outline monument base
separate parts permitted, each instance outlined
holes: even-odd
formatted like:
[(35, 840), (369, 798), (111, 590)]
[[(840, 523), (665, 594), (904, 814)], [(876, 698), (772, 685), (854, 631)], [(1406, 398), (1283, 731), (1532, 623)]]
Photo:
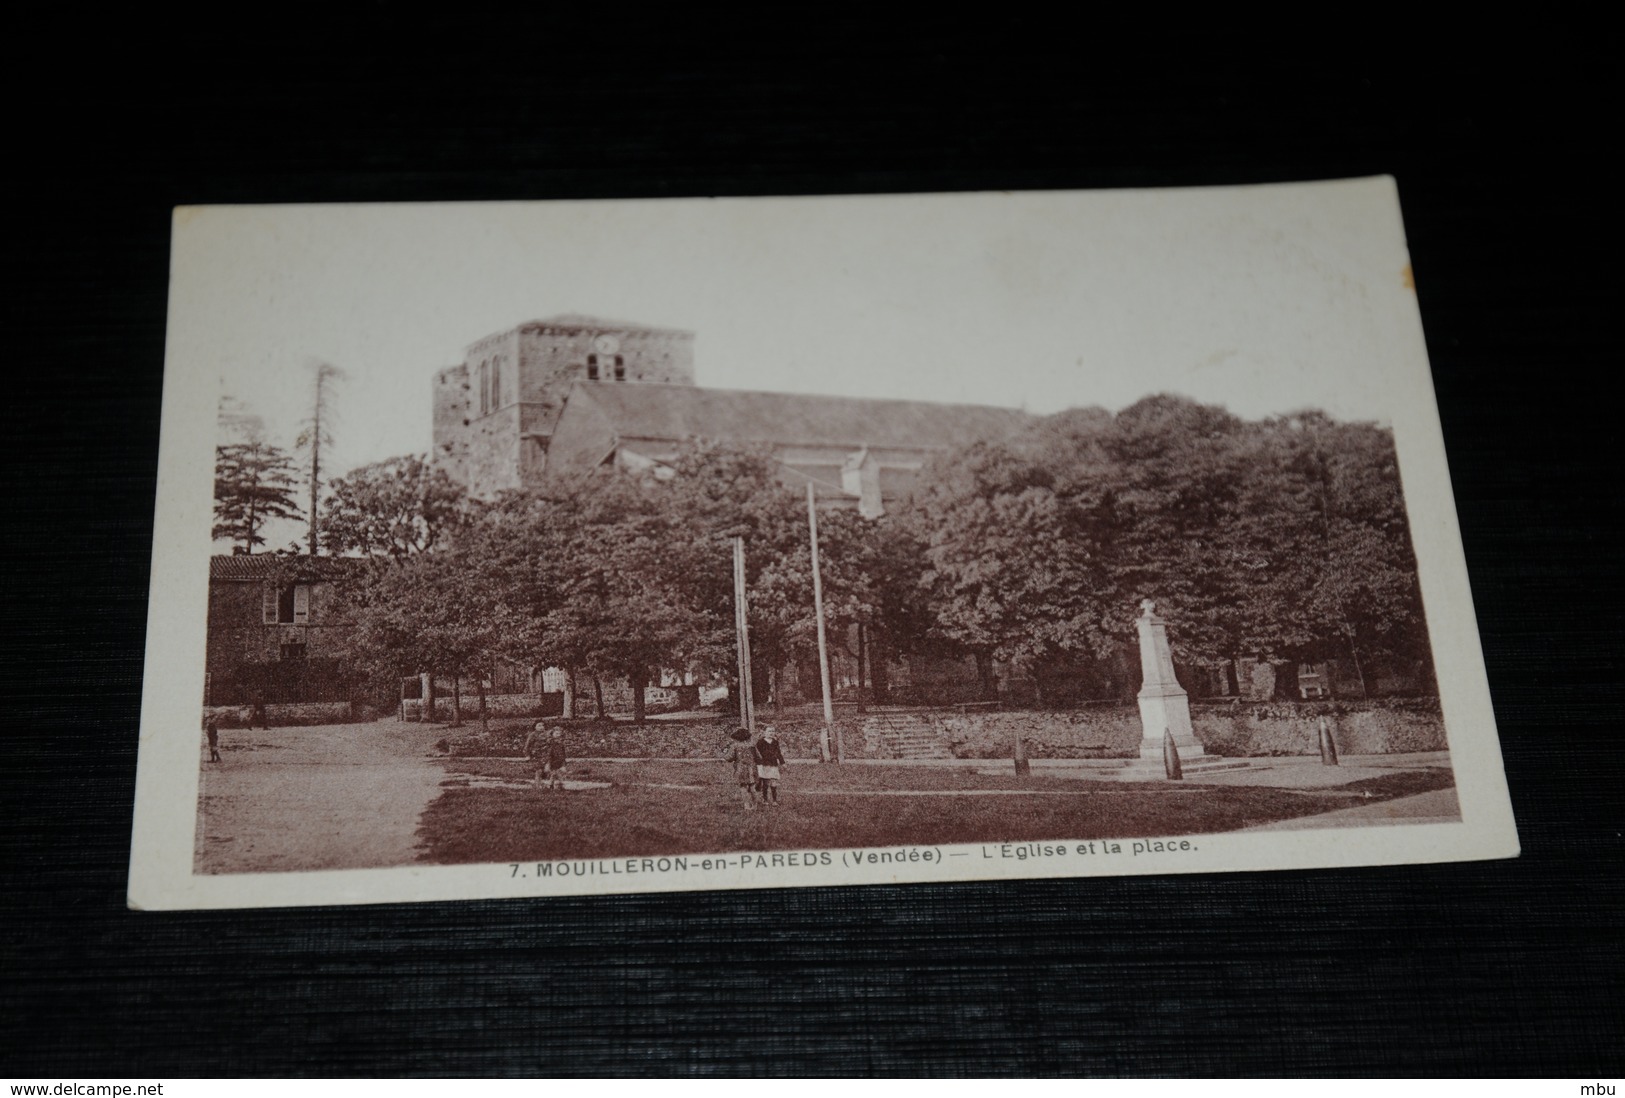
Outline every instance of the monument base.
[(1170, 733), (1183, 760), (1188, 752), (1199, 755), (1204, 751), (1193, 731), (1187, 696), (1184, 691), (1176, 687), (1158, 689), (1154, 693), (1143, 688), (1138, 698), (1143, 734), (1140, 753), (1142, 758), (1161, 757), (1164, 733)]
[[(1176, 737), (1175, 742), (1182, 765), (1187, 765), (1194, 761), (1216, 757), (1207, 755), (1202, 744), (1193, 737), (1183, 741)], [(1141, 742), (1139, 756), (1140, 765), (1154, 763), (1160, 769), (1163, 765), (1163, 739), (1159, 736), (1155, 740), (1145, 739)]]
[[(1187, 758), (1182, 750), (1181, 761), (1184, 781), (1200, 781), (1206, 774), (1250, 768), (1250, 760), (1216, 755), (1203, 755)], [(1116, 771), (1113, 776), (1119, 780), (1147, 782), (1168, 780), (1163, 760), (1159, 752), (1155, 759), (1143, 757), (1129, 761), (1127, 765)]]

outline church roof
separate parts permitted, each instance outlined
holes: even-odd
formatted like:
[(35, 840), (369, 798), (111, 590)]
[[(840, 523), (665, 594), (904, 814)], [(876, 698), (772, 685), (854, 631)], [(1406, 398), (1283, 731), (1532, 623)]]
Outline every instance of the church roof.
[(569, 313), (523, 323), (517, 326), (521, 328), (540, 327), (594, 331), (629, 331), (689, 334), (678, 329), (663, 328), (581, 314)]
[(762, 442), (783, 445), (825, 445), (941, 449), (979, 438), (1005, 438), (1033, 422), (1030, 414), (1009, 408), (910, 401), (699, 388), (695, 386), (582, 381), (575, 384), (569, 401), (587, 400), (600, 409), (619, 438), (670, 439), (704, 438), (721, 441)]

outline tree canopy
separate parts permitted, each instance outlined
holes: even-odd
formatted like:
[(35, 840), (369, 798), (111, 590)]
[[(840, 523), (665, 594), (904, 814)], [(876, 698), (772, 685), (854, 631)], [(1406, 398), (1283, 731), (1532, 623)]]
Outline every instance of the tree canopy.
[(1133, 608), (1150, 596), (1170, 623), (1177, 656), (1190, 663), (1220, 664), (1246, 657), (1281, 661), (1425, 655), (1420, 600), (1391, 434), (1371, 424), (1342, 424), (1315, 412), (1254, 422), (1181, 398), (1155, 395), (1115, 415), (1079, 409), (1044, 420), (1016, 438), (958, 449), (935, 464), (917, 501), (916, 524), (926, 541), (933, 614), (937, 629), (964, 645), (1013, 661), (1094, 660), (1131, 637)]
[(330, 552), (398, 557), (428, 551), (443, 541), (462, 516), (465, 497), (460, 487), (443, 472), (415, 454), (366, 465), (329, 482), (325, 509), (319, 522), (320, 536)]
[[(1360, 670), (1374, 658), (1427, 659), (1422, 613), (1392, 437), (1376, 425), (1340, 423), (1314, 412), (1253, 422), (1183, 398), (1156, 395), (1113, 415), (1091, 408), (1048, 417), (1006, 441), (980, 441), (945, 452), (923, 469), (911, 500), (892, 500), (878, 520), (837, 508), (820, 512), (821, 568), (831, 637), (864, 632), (879, 667), (891, 653), (974, 654), (985, 677), (993, 660), (1031, 669), (1112, 665), (1133, 642), (1133, 620), (1141, 598), (1155, 598), (1181, 661), (1219, 667), (1246, 658), (1287, 662), (1347, 658)], [(816, 655), (804, 480), (765, 450), (694, 442), (656, 472), (606, 470), (487, 504), (459, 503), (452, 485), (414, 456), (376, 464), (336, 480), (323, 528), (328, 545), (380, 560), (358, 608), (358, 644), (392, 654), (393, 664), (460, 674), (501, 659), (630, 681), (642, 713), (642, 687), (665, 669), (728, 677), (735, 668), (730, 539), (745, 539), (755, 673), (764, 675)], [(1102, 670), (1103, 690), (1125, 685)]]

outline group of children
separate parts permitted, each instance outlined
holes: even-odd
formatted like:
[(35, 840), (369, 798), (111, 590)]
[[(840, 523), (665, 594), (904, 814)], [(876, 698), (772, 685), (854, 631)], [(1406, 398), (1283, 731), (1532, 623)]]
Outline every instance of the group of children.
[[(731, 734), (731, 743), (725, 747), (722, 758), (733, 763), (736, 780), (748, 809), (755, 810), (759, 805), (776, 806), (779, 802), (780, 773), (786, 762), (775, 728), (767, 725), (756, 743), (752, 744), (749, 730), (741, 727)], [(545, 722), (538, 722), (525, 741), (525, 754), (535, 769), (535, 786), (540, 789), (545, 781), (550, 789), (563, 789), (562, 775), (567, 759), (562, 730), (556, 727), (549, 732)]]
[(778, 742), (775, 728), (768, 726), (763, 729), (761, 739), (751, 745), (749, 729), (741, 727), (731, 734), (731, 743), (725, 746), (722, 758), (733, 763), (736, 780), (747, 808), (754, 811), (758, 804), (776, 806), (779, 802), (780, 770), (787, 764), (782, 749)]
[(525, 745), (525, 755), (536, 769), (535, 786), (541, 788), (545, 777), (550, 789), (563, 789), (562, 775), (567, 759), (561, 729), (554, 728), (548, 737), (545, 722), (537, 722), (533, 730), (527, 737)]

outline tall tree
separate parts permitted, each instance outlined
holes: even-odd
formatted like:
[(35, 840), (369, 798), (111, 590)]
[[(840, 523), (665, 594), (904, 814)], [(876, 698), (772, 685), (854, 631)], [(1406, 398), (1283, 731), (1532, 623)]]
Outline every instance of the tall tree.
[(1341, 424), (1316, 411), (1254, 423), (1180, 397), (1159, 394), (1111, 416), (1097, 410), (1074, 410), (1043, 421), (1013, 440), (964, 448), (932, 467), (922, 489), (916, 527), (928, 545), (936, 628), (952, 640), (1003, 659), (1089, 659), (1128, 639), (1129, 608), (1149, 596), (1169, 619), (1177, 659), (1217, 667), (1249, 656), (1283, 664), (1347, 658), (1359, 672), (1372, 656), (1425, 660), (1420, 601), (1391, 436), (1370, 424)]
[(482, 724), (485, 719), (483, 680), (493, 669), (500, 642), (494, 594), (462, 552), (447, 550), (398, 558), (373, 558), (346, 591), (345, 598), (353, 624), (347, 643), (352, 660), (383, 678), (423, 673), (456, 677), (473, 676), (480, 689)]
[(321, 451), (323, 446), (332, 444), (331, 426), (334, 418), (333, 399), (334, 387), (344, 376), (343, 370), (326, 362), (315, 361), (310, 364), (312, 375), (312, 393), (311, 416), (305, 422), (296, 442), (297, 449), (308, 451), (309, 459), (307, 482), (309, 504), (308, 527), (308, 552), (314, 557), (318, 552), (318, 504), (321, 482)]
[(979, 442), (937, 463), (916, 499), (929, 569), (921, 580), (931, 590), (936, 629), (946, 638), (983, 657), (1038, 668), (1060, 657), (1093, 658), (1109, 649), (1110, 618), (1116, 608), (1104, 548), (1064, 492), (1058, 491), (1054, 471), (1013, 444)]
[(1144, 399), (1118, 413), (1099, 441), (1106, 463), (1098, 490), (1079, 483), (1070, 492), (1081, 501), (1087, 498), (1111, 547), (1106, 555), (1117, 594), (1126, 610), (1149, 596), (1176, 627), (1169, 629), (1176, 657), (1192, 663), (1215, 664), (1230, 657), (1246, 630), (1249, 604), (1242, 591), (1249, 572), (1239, 564), (1233, 542), (1236, 499), (1250, 465), (1264, 459), (1249, 454), (1250, 426), (1224, 409), (1173, 396), (1159, 395)]
[(565, 672), (565, 717), (577, 717), (578, 675), (594, 672), (604, 639), (590, 605), (571, 605), (565, 596), (580, 568), (571, 555), (587, 549), (585, 538), (580, 537), (580, 500), (569, 492), (552, 499), (513, 492), (478, 513), (474, 521), (459, 532), (459, 543), (466, 548), (470, 565), (497, 594), (498, 650), (508, 658), (528, 666), (557, 666)]
[(1371, 424), (1337, 422), (1311, 411), (1264, 424), (1275, 457), (1267, 465), (1271, 505), (1267, 511), (1270, 539), (1278, 554), (1264, 591), (1269, 636), (1286, 658), (1307, 662), (1347, 658), (1366, 692), (1368, 666), (1374, 658), (1429, 661), (1414, 557), (1391, 434)]
[(566, 606), (578, 601), (603, 624), (593, 664), (625, 678), (633, 689), (634, 721), (643, 722), (645, 689), (654, 673), (692, 660), (708, 630), (705, 610), (687, 597), (686, 575), (704, 565), (694, 550), (698, 548), (664, 486), (647, 477), (617, 476), (603, 478), (582, 509), (577, 543), (581, 550), (569, 555), (573, 565), (561, 592)]
[(815, 645), (809, 548), (802, 495), (785, 485), (781, 466), (767, 448), (695, 442), (683, 447), (672, 465), (676, 475), (663, 485), (663, 502), (682, 532), (682, 548), (690, 563), (678, 578), (677, 594), (688, 607), (699, 632), (694, 638), (692, 658), (704, 668), (726, 674), (736, 667), (730, 539), (744, 539), (751, 630), (752, 682), (765, 698), (763, 676), (778, 688), (786, 662)]
[(558, 666), (566, 671), (572, 701), (578, 674), (625, 679), (632, 688), (634, 720), (644, 720), (645, 687), (661, 669), (695, 665), (715, 630), (707, 613), (693, 598), (695, 573), (705, 570), (694, 554), (701, 539), (674, 506), (669, 487), (646, 475), (616, 471), (590, 475), (572, 483), (556, 484), (546, 499), (515, 494), (500, 501), (458, 536), (458, 545), (483, 591), (496, 593), (500, 651), (525, 663)]
[(465, 498), (461, 489), (445, 473), (414, 454), (365, 465), (329, 482), (329, 493), (319, 527), (329, 552), (400, 557), (430, 550), (441, 544), (463, 515)]
[(886, 668), (891, 656), (943, 652), (942, 637), (932, 636), (930, 608), (920, 580), (927, 567), (924, 542), (920, 539), (906, 509), (870, 520), (855, 510), (839, 509), (820, 515), (820, 549), (827, 619), (838, 637), (857, 635), (876, 700), (884, 703), (889, 686)]
[(230, 398), (223, 398), (220, 409), (220, 429), (225, 440), (216, 449), (213, 539), (231, 539), (237, 552), (250, 553), (265, 542), (262, 530), (273, 519), (298, 519), (301, 513), (292, 493), (297, 483), (293, 463), (286, 453), (268, 442), (262, 421)]

